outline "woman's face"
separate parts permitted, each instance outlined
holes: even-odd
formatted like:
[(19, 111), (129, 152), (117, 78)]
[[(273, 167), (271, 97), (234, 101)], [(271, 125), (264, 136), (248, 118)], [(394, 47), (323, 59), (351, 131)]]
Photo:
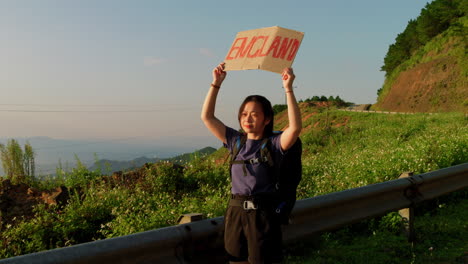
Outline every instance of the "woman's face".
[(246, 103), (244, 108), (241, 114), (240, 121), (241, 127), (246, 133), (250, 134), (254, 134), (262, 137), (264, 130), (265, 126), (271, 121), (269, 120), (265, 120), (265, 118), (261, 104), (256, 102), (251, 101), (251, 102)]

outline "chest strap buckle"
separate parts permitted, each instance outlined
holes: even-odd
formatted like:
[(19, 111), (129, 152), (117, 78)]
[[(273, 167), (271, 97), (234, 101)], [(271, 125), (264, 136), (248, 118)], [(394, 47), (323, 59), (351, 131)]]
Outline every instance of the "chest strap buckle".
[(250, 159), (249, 162), (251, 164), (255, 164), (260, 163), (260, 160), (257, 158), (252, 158), (254, 159)]
[(243, 203), (243, 209), (246, 210), (257, 210), (258, 208), (258, 207), (254, 202), (249, 200), (245, 200)]

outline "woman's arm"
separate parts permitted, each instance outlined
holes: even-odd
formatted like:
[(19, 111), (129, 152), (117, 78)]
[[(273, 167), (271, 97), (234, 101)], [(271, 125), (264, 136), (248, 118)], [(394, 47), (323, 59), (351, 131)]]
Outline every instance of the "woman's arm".
[(220, 63), (216, 68), (214, 68), (212, 73), (213, 77), (213, 81), (207, 94), (204, 102), (201, 114), (201, 118), (205, 125), (210, 131), (210, 132), (224, 143), (226, 143), (226, 127), (215, 115), (215, 108), (217, 96), (220, 89), (220, 87), (226, 76), (226, 72), (224, 70), (224, 63)]
[(283, 80), (283, 86), (285, 90), (287, 101), (288, 115), (289, 125), (281, 135), (280, 141), (282, 149), (285, 151), (289, 149), (296, 141), (300, 134), (302, 127), (302, 123), (300, 110), (293, 91), (293, 82), (295, 78), (292, 68), (285, 68), (282, 74)]

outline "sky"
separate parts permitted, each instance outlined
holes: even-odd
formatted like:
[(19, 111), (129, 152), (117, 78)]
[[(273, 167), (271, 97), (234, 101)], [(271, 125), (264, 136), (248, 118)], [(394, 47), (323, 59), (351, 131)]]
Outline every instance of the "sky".
[[(384, 82), (384, 72), (379, 71), (389, 46), (405, 28), (409, 20), (418, 16), (426, 1), (394, 0), (390, 1), (358, 0), (242, 1), (172, 1), (70, 0), (1, 0), (0, 5), (0, 138), (13, 138), (42, 136), (60, 139), (93, 139), (115, 141), (137, 140), (142, 141), (161, 141), (193, 145), (197, 147), (220, 145), (204, 126), (200, 119), (200, 110), (212, 79), (211, 70), (225, 58), (237, 32), (264, 27), (279, 26), (304, 32), (304, 38), (293, 65), (296, 76), (295, 91), (297, 99), (306, 99), (315, 95), (338, 96), (345, 100), (359, 104), (376, 102), (377, 92)], [(249, 94), (263, 94), (274, 104), (285, 103), (280, 74), (258, 70), (230, 71), (222, 86), (218, 99), (216, 114), (226, 125), (237, 128), (236, 114), (241, 101)]]

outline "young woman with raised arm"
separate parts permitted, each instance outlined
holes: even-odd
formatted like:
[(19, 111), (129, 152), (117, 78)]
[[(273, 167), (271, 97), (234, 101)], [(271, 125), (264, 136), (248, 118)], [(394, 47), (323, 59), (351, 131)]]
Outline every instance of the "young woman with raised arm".
[(282, 256), (282, 242), (281, 225), (275, 213), (275, 206), (276, 182), (273, 175), (272, 167), (266, 162), (259, 161), (263, 143), (266, 139), (270, 140), (269, 149), (273, 162), (279, 162), (284, 155), (295, 143), (302, 129), (301, 114), (293, 90), (293, 84), (295, 77), (292, 68), (285, 68), (282, 74), (282, 82), (287, 99), (289, 126), (280, 134), (273, 134), (274, 113), (271, 104), (265, 97), (258, 95), (248, 96), (240, 106), (238, 114), (239, 125), (243, 133), (233, 128), (228, 127), (215, 116), (215, 109), (217, 96), (227, 75), (223, 62), (212, 70), (213, 81), (204, 102), (201, 114), (201, 118), (208, 130), (223, 143), (226, 148), (232, 153), (238, 144), (239, 138), (244, 137), (244, 144), (235, 152), (235, 160), (231, 162), (231, 197), (225, 216), (225, 248), (231, 263), (272, 263), (281, 262)]

